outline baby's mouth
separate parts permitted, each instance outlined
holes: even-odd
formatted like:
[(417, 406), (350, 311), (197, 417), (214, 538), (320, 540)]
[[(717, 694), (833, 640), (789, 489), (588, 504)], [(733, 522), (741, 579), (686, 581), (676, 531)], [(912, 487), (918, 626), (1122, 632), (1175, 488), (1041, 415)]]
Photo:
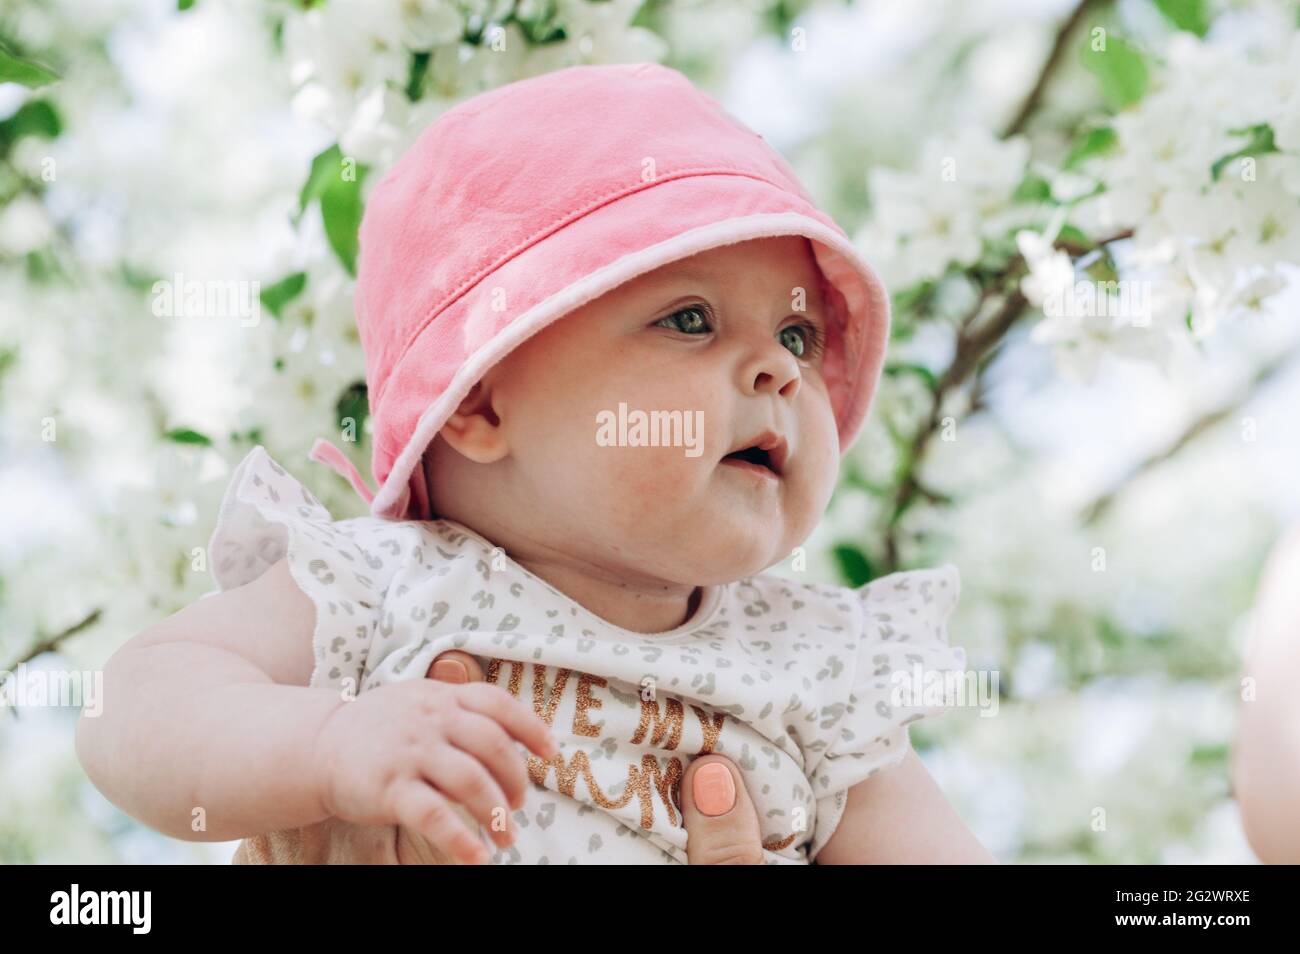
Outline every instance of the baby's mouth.
[(768, 430), (746, 441), (722, 458), (721, 463), (759, 476), (778, 479), (782, 478), (788, 455), (788, 445), (784, 438), (772, 431)]

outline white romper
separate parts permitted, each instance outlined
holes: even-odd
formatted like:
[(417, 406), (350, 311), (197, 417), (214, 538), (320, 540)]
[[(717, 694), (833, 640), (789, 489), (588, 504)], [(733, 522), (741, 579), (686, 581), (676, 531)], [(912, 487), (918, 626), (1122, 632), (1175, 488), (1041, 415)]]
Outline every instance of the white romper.
[(338, 521), (258, 445), (239, 464), (226, 491), (209, 549), (216, 584), (221, 591), (249, 583), (286, 554), (293, 578), (316, 606), (312, 686), (366, 692), (390, 682), (423, 678), (433, 657), (455, 648), (476, 657), (489, 681), (522, 698), (550, 725), (561, 751), (550, 763), (527, 752), (531, 785), (525, 806), (514, 813), (519, 838), (491, 858), (494, 864), (688, 863), (680, 807), (680, 778), (694, 756), (713, 752), (727, 756), (740, 768), (759, 819), (766, 864), (808, 864), (837, 828), (849, 787), (903, 758), (909, 746), (907, 723), (942, 710), (931, 697), (897, 698), (889, 676), (900, 671), (965, 670), (965, 652), (948, 644), (946, 622), (959, 596), (959, 574), (954, 566), (898, 572), (856, 589), (800, 582), (764, 574), (705, 589), (693, 618), (674, 630), (650, 635), (625, 630), (598, 617), (521, 566), (480, 535), (453, 520), (394, 521), (368, 516)]

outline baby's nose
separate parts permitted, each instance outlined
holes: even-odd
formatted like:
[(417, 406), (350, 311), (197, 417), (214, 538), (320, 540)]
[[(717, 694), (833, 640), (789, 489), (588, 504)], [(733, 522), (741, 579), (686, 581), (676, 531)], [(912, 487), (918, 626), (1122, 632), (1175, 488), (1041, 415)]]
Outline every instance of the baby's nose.
[(801, 387), (802, 374), (799, 363), (791, 351), (774, 339), (760, 338), (756, 336), (754, 348), (739, 369), (741, 392), (750, 395), (763, 395), (780, 396), (788, 401), (795, 398)]

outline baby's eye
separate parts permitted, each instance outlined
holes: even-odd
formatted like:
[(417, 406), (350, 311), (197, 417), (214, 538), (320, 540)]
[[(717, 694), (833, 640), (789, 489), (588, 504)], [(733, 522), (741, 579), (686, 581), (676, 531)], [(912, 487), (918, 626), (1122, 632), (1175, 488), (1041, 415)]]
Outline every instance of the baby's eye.
[[(708, 330), (708, 322), (704, 310), (697, 306), (691, 306), (678, 311), (657, 321), (656, 325), (667, 327), (674, 327), (678, 330), (690, 334), (701, 333)], [(675, 321), (683, 316), (687, 316), (683, 320)], [(664, 322), (671, 322), (671, 325), (665, 325)]]
[(797, 357), (811, 360), (817, 358), (823, 353), (825, 345), (825, 338), (823, 332), (816, 324), (809, 322), (788, 326), (778, 333), (779, 341)]

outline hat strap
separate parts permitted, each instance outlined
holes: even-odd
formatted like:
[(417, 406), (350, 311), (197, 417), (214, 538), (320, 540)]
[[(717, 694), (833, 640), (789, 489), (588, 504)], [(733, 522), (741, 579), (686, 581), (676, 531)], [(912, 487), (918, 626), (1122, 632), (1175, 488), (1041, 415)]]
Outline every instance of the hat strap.
[(311, 460), (325, 464), (341, 476), (348, 480), (354, 489), (365, 501), (369, 506), (375, 495), (367, 486), (355, 466), (335, 445), (326, 440), (317, 438), (308, 456)]

